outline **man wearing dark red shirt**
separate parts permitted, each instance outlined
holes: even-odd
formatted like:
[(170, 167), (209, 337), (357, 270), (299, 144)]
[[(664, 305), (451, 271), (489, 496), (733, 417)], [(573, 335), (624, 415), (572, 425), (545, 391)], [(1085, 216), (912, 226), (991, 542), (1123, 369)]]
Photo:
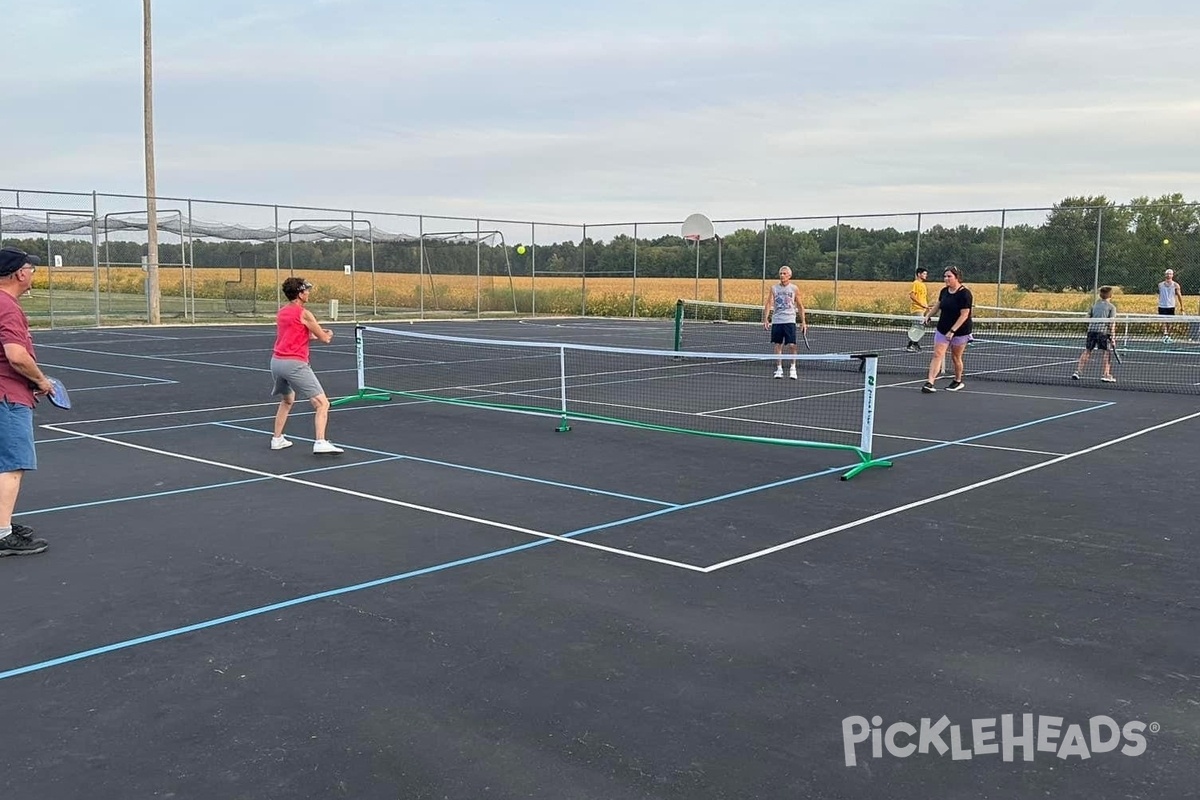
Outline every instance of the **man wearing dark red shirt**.
[(288, 415), (298, 394), (312, 403), (314, 409), (315, 441), (312, 451), (317, 454), (335, 454), (345, 452), (326, 439), (326, 428), (330, 404), (324, 390), (309, 364), (309, 341), (315, 339), (327, 344), (332, 340), (332, 331), (322, 328), (312, 313), (305, 308), (312, 285), (303, 279), (291, 276), (282, 283), (282, 291), (289, 301), (277, 312), (277, 336), (270, 365), (275, 384), (272, 394), (283, 397), (276, 412), (271, 450), (281, 450), (293, 445), (283, 436)]
[(13, 523), (12, 519), (24, 472), (37, 468), (34, 441), (33, 412), (38, 396), (52, 393), (51, 384), (37, 364), (27, 318), (17, 299), (29, 290), (39, 259), (16, 248), (0, 248), (0, 419), (0, 556), (37, 554), (46, 550), (49, 543), (34, 536), (31, 527)]

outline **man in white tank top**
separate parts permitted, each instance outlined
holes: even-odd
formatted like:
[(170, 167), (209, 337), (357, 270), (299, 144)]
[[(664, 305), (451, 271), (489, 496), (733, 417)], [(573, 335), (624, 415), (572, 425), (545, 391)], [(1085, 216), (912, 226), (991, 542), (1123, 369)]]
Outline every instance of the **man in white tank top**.
[[(1176, 315), (1177, 304), (1181, 309), (1183, 299), (1180, 285), (1174, 279), (1174, 271), (1168, 268), (1164, 274), (1164, 280), (1158, 284), (1158, 315)], [(1170, 342), (1171, 338), (1169, 334), (1168, 325), (1164, 321), (1163, 328), (1163, 342)]]

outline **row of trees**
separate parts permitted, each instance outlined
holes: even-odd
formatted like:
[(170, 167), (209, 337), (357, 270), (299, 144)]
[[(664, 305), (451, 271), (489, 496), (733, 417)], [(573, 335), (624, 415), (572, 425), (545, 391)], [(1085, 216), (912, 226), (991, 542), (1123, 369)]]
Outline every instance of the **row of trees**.
[[(962, 267), (971, 281), (1015, 283), (1025, 291), (1089, 290), (1097, 283), (1121, 286), (1128, 292), (1151, 292), (1167, 267), (1183, 274), (1190, 267), (1200, 267), (1200, 206), (1172, 193), (1155, 199), (1142, 197), (1120, 206), (1103, 196), (1066, 198), (1051, 209), (1042, 224), (931, 226), (921, 231), (863, 227), (846, 224), (803, 230), (782, 224), (770, 224), (765, 231), (745, 228), (699, 246), (699, 270), (702, 277), (758, 278), (773, 275), (780, 264), (789, 264), (798, 278), (864, 280), (906, 280), (919, 264), (935, 272), (950, 263)], [(637, 239), (621, 234), (604, 241), (591, 239), (540, 244), (519, 254), (515, 242), (504, 248), (491, 239), (465, 244), (426, 240), (423, 250), (416, 242), (355, 242), (353, 256), (347, 239), (283, 244), (278, 249), (282, 269), (339, 270), (353, 259), (359, 270), (445, 274), (528, 275), (535, 267), (538, 274), (633, 275), (635, 263), (638, 277), (694, 277), (697, 267), (696, 245), (676, 236)], [(160, 243), (160, 262), (167, 265), (189, 260), (196, 267), (275, 267), (277, 247), (274, 242), (216, 242), (196, 240), (188, 250), (176, 243)], [(27, 239), (15, 243), (33, 252), (62, 255), (66, 264), (83, 265), (92, 263), (91, 241)], [(101, 263), (138, 264), (146, 248), (137, 242), (111, 241), (101, 247)]]

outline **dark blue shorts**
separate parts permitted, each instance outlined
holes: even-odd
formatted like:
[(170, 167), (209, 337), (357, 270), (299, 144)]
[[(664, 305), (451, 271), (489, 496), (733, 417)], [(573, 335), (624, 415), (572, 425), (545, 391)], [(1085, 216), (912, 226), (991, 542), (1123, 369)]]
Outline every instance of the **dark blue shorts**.
[(0, 400), (0, 473), (24, 470), (35, 470), (37, 467), (34, 443), (33, 408), (26, 406), (12, 403), (6, 400)]
[(771, 342), (774, 344), (786, 344), (793, 345), (797, 343), (797, 327), (796, 323), (773, 323), (771, 327)]

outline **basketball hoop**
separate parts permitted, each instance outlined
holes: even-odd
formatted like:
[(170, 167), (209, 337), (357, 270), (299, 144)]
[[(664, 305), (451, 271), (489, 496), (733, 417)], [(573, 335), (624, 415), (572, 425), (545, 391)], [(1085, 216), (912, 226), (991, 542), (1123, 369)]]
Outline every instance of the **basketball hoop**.
[(681, 234), (684, 239), (695, 242), (711, 239), (715, 236), (715, 231), (711, 220), (704, 215), (696, 213), (686, 218), (681, 227)]
[(702, 214), (696, 213), (687, 217), (681, 227), (681, 236), (686, 240), (695, 244), (696, 264), (694, 299), (700, 300), (700, 242), (714, 238), (715, 230), (711, 220)]

